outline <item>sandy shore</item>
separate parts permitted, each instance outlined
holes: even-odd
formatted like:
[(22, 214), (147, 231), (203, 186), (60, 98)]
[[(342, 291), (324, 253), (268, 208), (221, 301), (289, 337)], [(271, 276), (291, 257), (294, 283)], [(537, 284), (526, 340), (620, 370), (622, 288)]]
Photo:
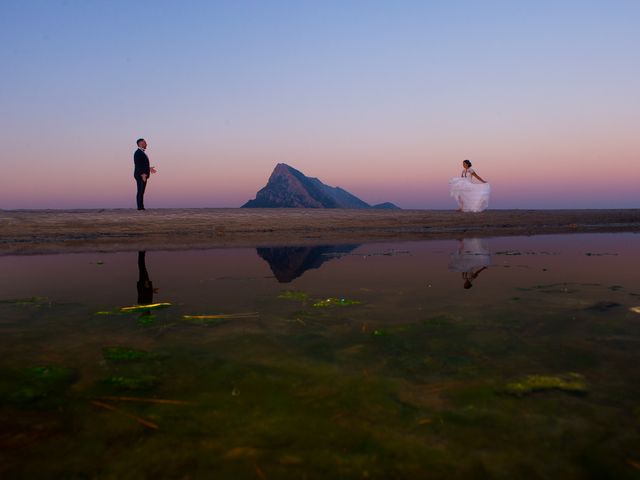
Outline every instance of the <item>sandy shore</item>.
[(449, 211), (411, 210), (396, 211), (325, 209), (154, 209), (141, 212), (128, 209), (103, 210), (28, 210), (0, 211), (0, 255), (72, 252), (202, 248), (229, 246), (262, 246), (351, 243), (397, 240), (413, 240), (470, 236), (495, 236), (590, 232), (640, 232), (640, 209), (616, 210), (491, 210), (478, 214)]

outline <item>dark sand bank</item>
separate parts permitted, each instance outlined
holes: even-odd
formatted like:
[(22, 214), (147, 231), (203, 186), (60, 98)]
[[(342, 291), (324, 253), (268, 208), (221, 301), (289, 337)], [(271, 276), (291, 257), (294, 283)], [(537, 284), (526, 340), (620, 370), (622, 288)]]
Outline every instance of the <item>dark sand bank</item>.
[(640, 232), (640, 209), (610, 210), (491, 210), (481, 213), (461, 213), (453, 211), (410, 210), (394, 211), (325, 209), (154, 209), (142, 212), (130, 209), (110, 209), (106, 210), (26, 210), (0, 211), (0, 255), (70, 252), (202, 248), (228, 246), (250, 246), (349, 243), (395, 240), (413, 240), (470, 236), (495, 236), (590, 232)]

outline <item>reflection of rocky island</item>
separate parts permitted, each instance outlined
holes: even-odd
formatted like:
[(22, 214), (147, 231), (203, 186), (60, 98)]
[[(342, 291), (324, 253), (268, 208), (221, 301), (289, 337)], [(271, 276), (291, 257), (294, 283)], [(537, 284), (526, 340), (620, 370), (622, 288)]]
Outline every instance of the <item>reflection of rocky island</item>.
[(400, 209), (393, 204), (388, 202), (372, 206), (343, 189), (339, 187), (332, 187), (323, 183), (316, 178), (307, 177), (301, 172), (285, 164), (277, 164), (270, 177), (266, 186), (256, 193), (256, 199), (248, 201), (241, 207), (246, 208), (337, 208), (360, 209)]
[(451, 260), (449, 264), (449, 271), (461, 272), (464, 283), (464, 288), (468, 289), (472, 287), (472, 281), (476, 279), (483, 270), (487, 269), (491, 262), (490, 253), (486, 239), (476, 238), (460, 239), (458, 248), (451, 256)]
[(355, 249), (359, 245), (343, 245), (341, 246), (288, 247), (262, 248), (257, 248), (258, 255), (268, 263), (277, 280), (281, 283), (287, 283), (302, 275), (306, 270), (310, 269), (319, 268), (324, 262), (348, 253)]

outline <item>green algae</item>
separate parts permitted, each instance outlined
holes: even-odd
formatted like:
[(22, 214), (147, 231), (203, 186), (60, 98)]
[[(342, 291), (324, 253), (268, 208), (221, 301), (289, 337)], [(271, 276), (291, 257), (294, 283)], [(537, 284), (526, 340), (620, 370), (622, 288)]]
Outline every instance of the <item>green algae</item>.
[(360, 301), (336, 297), (330, 297), (323, 299), (312, 300), (310, 296), (305, 292), (292, 290), (288, 290), (280, 293), (277, 298), (281, 299), (297, 301), (305, 303), (309, 300), (313, 302), (311, 306), (315, 308), (325, 308), (329, 307), (357, 305), (361, 303)]
[(55, 365), (46, 365), (26, 368), (18, 371), (8, 372), (3, 375), (2, 384), (0, 387), (0, 398), (4, 399), (10, 402), (25, 403), (51, 398), (59, 397), (67, 387), (74, 383), (77, 377), (76, 371), (72, 369)]
[(280, 293), (277, 298), (281, 299), (305, 302), (309, 300), (309, 296), (306, 292), (300, 291), (288, 290)]
[(569, 373), (555, 376), (539, 375), (529, 375), (515, 382), (507, 384), (502, 390), (503, 393), (520, 397), (537, 392), (552, 391), (562, 391), (567, 393), (584, 395), (589, 391), (586, 381), (582, 375), (575, 373)]
[(347, 298), (339, 297), (329, 297), (321, 299), (312, 299), (308, 293), (297, 290), (286, 290), (278, 295), (278, 298), (285, 300), (291, 300), (303, 303), (311, 302), (311, 306), (315, 308), (344, 307), (351, 305), (358, 305), (363, 302), (356, 300), (351, 300)]
[(194, 324), (203, 325), (213, 325), (227, 322), (233, 320), (255, 318), (259, 317), (259, 312), (246, 312), (244, 313), (211, 314), (186, 315), (182, 315), (181, 320)]
[(155, 323), (156, 319), (156, 315), (152, 314), (143, 314), (138, 317), (137, 322), (139, 325), (143, 326), (147, 326), (152, 325)]
[(112, 346), (103, 348), (103, 359), (114, 362), (123, 362), (142, 361), (156, 358), (158, 356), (154, 353), (121, 346)]
[(203, 326), (223, 324), (222, 323), (227, 323), (227, 319), (223, 318), (184, 318), (184, 315), (181, 320), (187, 323), (195, 325), (205, 325)]
[(325, 299), (317, 301), (311, 305), (316, 308), (338, 307), (356, 305), (361, 304), (360, 301), (334, 297), (330, 297)]
[(162, 303), (146, 304), (142, 304), (130, 306), (122, 307), (118, 310), (121, 312), (126, 313), (137, 313), (167, 308), (171, 306), (171, 303), (167, 302), (160, 302)]
[(138, 391), (148, 390), (153, 388), (159, 384), (159, 380), (156, 376), (150, 375), (140, 375), (136, 376), (113, 376), (108, 378), (103, 381), (104, 384), (114, 387), (119, 390)]
[(121, 307), (115, 310), (105, 311), (98, 311), (93, 314), (97, 315), (115, 315), (132, 314), (149, 312), (153, 311), (167, 308), (173, 305), (167, 302), (161, 302), (163, 303), (145, 304), (139, 304), (131, 306)]
[(27, 305), (36, 306), (40, 306), (44, 304), (51, 303), (48, 297), (42, 297), (35, 296), (33, 297), (22, 298), (10, 299), (4, 299), (0, 300), (0, 304), (6, 304), (22, 306), (29, 306)]

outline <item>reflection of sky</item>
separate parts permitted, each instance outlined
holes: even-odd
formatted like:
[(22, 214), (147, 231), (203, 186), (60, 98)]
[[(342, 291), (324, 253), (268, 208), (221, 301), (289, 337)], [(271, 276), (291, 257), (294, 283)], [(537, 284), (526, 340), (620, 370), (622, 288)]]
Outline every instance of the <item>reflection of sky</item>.
[[(170, 301), (183, 313), (207, 313), (256, 311), (265, 308), (284, 290), (302, 291), (314, 298), (343, 297), (362, 300), (374, 310), (387, 309), (397, 318), (397, 313), (422, 308), (437, 312), (447, 304), (459, 304), (462, 287), (460, 272), (450, 270), (451, 255), (460, 248), (457, 240), (368, 244), (347, 252), (336, 247), (337, 256), (302, 273), (286, 285), (278, 282), (267, 263), (252, 248), (187, 251), (146, 251), (146, 268), (155, 289), (154, 302)], [(556, 284), (594, 284), (604, 293), (604, 298), (589, 298), (591, 302), (606, 300), (612, 285), (621, 285), (629, 307), (640, 304), (638, 296), (639, 272), (630, 266), (640, 265), (640, 234), (584, 234), (493, 238), (489, 241), (491, 264), (463, 299), (481, 305), (510, 299), (519, 292), (517, 288)], [(56, 303), (85, 304), (98, 311), (136, 303), (137, 298), (138, 252), (59, 255), (13, 256), (0, 257), (0, 300), (14, 298), (47, 297)]]
[(632, 173), (638, 147), (636, 125), (640, 124), (640, 64), (633, 61), (640, 36), (636, 27), (640, 6), (637, 2), (555, 2), (314, 2), (141, 2), (18, 1), (3, 2), (0, 18), (0, 103), (3, 113), (0, 119), (0, 208), (132, 206), (131, 156), (137, 136), (148, 138), (150, 156), (160, 171), (149, 188), (149, 203), (158, 206), (239, 206), (262, 187), (276, 162), (285, 162), (332, 185), (338, 185), (372, 203), (390, 200), (406, 208), (454, 208), (447, 194), (447, 178), (459, 173), (461, 159), (472, 158), (479, 173), (493, 183), (492, 207), (637, 207), (637, 180)]

